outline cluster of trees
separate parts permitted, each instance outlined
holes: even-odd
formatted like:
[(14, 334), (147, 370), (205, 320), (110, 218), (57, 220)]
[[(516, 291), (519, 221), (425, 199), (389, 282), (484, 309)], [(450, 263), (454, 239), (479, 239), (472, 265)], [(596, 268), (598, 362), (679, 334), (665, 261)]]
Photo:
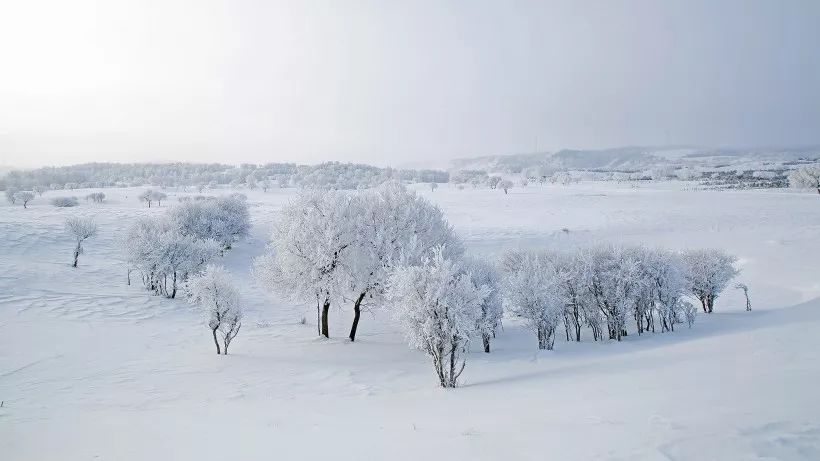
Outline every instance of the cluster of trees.
[(347, 164), (332, 162), (311, 166), (300, 166), (292, 163), (246, 164), (239, 165), (176, 163), (161, 164), (147, 163), (126, 164), (106, 163), (93, 163), (59, 167), (48, 167), (24, 171), (11, 171), (0, 179), (0, 190), (11, 191), (30, 190), (40, 194), (46, 190), (67, 190), (91, 188), (151, 186), (163, 188), (172, 187), (183, 188), (194, 187), (201, 191), (206, 187), (213, 188), (224, 186), (253, 189), (260, 188), (266, 191), (273, 186), (282, 188), (290, 186), (353, 189), (375, 186), (389, 179), (420, 183), (435, 182), (448, 182), (450, 176), (446, 171), (379, 168), (367, 165)]
[(151, 207), (153, 202), (156, 202), (158, 206), (161, 206), (161, 202), (167, 198), (166, 194), (160, 191), (156, 191), (151, 189), (147, 189), (142, 193), (138, 195), (138, 200), (147, 204), (149, 208)]
[(185, 202), (181, 203), (162, 215), (138, 219), (130, 228), (123, 243), (128, 265), (128, 284), (132, 270), (138, 270), (145, 287), (157, 294), (174, 298), (179, 288), (189, 277), (198, 273), (213, 259), (239, 239), (247, 236), (250, 226), (247, 204), (241, 196), (226, 196), (209, 200)]
[(532, 251), (509, 251), (496, 263), (464, 255), (463, 246), (438, 208), (394, 181), (371, 190), (352, 191), (320, 190), (304, 191), (282, 210), (266, 253), (255, 260), (253, 271), (259, 284), (273, 293), (316, 305), (318, 333), (329, 338), (328, 313), (332, 305), (350, 305), (354, 313), (349, 338), (355, 341), (362, 309), (385, 307), (396, 317), (411, 345), (424, 351), (431, 359), (442, 387), (454, 387), (465, 365), (465, 354), (472, 339), (480, 339), (486, 353), (506, 311), (526, 321), (536, 334), (540, 349), (552, 349), (557, 332), (563, 323), (568, 340), (580, 341), (583, 327), (590, 328), (594, 340), (620, 340), (635, 324), (635, 331), (673, 331), (677, 324), (694, 322), (697, 309), (686, 300), (687, 295), (699, 300), (705, 313), (712, 312), (715, 300), (736, 273), (733, 257), (716, 250), (701, 250), (679, 253), (662, 249), (603, 245), (566, 252)]
[(104, 193), (102, 192), (95, 192), (89, 194), (85, 196), (86, 201), (90, 200), (95, 203), (103, 203), (106, 197)]
[(628, 322), (634, 322), (636, 332), (641, 335), (646, 331), (674, 331), (675, 325), (685, 322), (690, 326), (694, 321), (697, 310), (685, 297), (690, 296), (701, 302), (704, 313), (713, 313), (714, 301), (738, 271), (734, 267), (735, 258), (719, 250), (693, 250), (679, 253), (664, 249), (599, 245), (570, 252), (546, 251), (512, 251), (505, 254), (500, 264), (504, 288), (505, 304), (511, 313), (526, 320), (537, 336), (539, 349), (552, 349), (557, 330), (562, 323), (568, 340), (580, 341), (583, 327), (589, 328), (594, 340), (614, 339), (619, 341), (628, 333)]
[(329, 337), (328, 310), (333, 304), (350, 303), (355, 316), (348, 336), (355, 341), (361, 310), (380, 305), (384, 299), (389, 275), (396, 266), (420, 263), (434, 247), (443, 246), (447, 255), (460, 255), (463, 251), (462, 245), (439, 209), (396, 182), (388, 182), (374, 189), (353, 192), (332, 190), (306, 190), (282, 210), (280, 218), (276, 224), (266, 253), (254, 261), (254, 273), (261, 285), (273, 292), (296, 300), (316, 302), (319, 333)]

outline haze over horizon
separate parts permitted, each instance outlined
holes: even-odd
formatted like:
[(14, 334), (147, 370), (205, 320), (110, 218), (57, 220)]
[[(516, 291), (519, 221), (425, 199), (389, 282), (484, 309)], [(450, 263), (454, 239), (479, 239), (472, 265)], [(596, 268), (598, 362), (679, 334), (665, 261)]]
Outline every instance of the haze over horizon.
[(185, 161), (235, 163), (350, 161), (380, 165), (439, 164), (455, 158), (567, 148), (602, 148), (628, 145), (787, 146), (820, 145), (820, 60), (816, 59), (816, 46), (820, 41), (820, 1), (577, 1), (249, 2), (189, 1), (143, 2), (79, 0), (73, 3), (52, 1), (8, 2), (0, 7), (0, 53), (4, 58), (0, 81), (0, 165), (27, 167), (91, 162)]

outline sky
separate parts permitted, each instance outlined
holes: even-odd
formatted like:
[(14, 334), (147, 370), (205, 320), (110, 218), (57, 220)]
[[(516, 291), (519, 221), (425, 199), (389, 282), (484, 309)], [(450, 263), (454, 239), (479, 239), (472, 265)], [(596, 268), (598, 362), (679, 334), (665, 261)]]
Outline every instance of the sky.
[(179, 1), (0, 0), (0, 165), (27, 167), (97, 161), (199, 161), (237, 163), (346, 161), (398, 166), (440, 166), (452, 158), (575, 148), (597, 148), (636, 145), (690, 144), (704, 146), (796, 146), (820, 143), (820, 1), (674, 0), (551, 1), (481, 0)]

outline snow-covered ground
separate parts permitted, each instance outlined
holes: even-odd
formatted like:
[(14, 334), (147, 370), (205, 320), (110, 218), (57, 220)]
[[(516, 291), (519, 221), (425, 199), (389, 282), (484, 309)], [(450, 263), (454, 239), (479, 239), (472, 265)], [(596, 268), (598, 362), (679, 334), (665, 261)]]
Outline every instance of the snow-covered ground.
[[(385, 311), (364, 314), (356, 343), (346, 342), (350, 306), (332, 312), (331, 340), (317, 339), (314, 307), (270, 298), (255, 286), (249, 274), (251, 259), (262, 252), (272, 221), (294, 190), (250, 191), (252, 237), (226, 254), (224, 264), (241, 283), (248, 314), (229, 356), (218, 356), (196, 310), (183, 301), (155, 297), (137, 285), (127, 286), (120, 244), (126, 226), (137, 216), (164, 212), (176, 198), (148, 210), (137, 201), (137, 189), (105, 190), (108, 203), (57, 210), (46, 203), (53, 191), (28, 206), (0, 205), (0, 452), (2, 460), (287, 459), (431, 459), (620, 459), (639, 460), (820, 459), (820, 405), (815, 390), (820, 379), (820, 196), (784, 191), (692, 192), (673, 182), (638, 187), (610, 182), (514, 189), (509, 195), (490, 190), (418, 189), (420, 193), (439, 205), (473, 252), (495, 255), (512, 246), (566, 246), (604, 240), (678, 247), (718, 247), (739, 255), (742, 272), (738, 279), (749, 285), (754, 311), (746, 313), (739, 291), (731, 289), (717, 301), (715, 315), (700, 315), (691, 330), (627, 337), (622, 343), (566, 343), (559, 337), (554, 351), (537, 351), (535, 335), (508, 319), (490, 355), (473, 348), (460, 389), (440, 390), (427, 357), (408, 348)], [(96, 215), (100, 234), (87, 242), (77, 270), (70, 267), (72, 243), (61, 227), (68, 215)]]

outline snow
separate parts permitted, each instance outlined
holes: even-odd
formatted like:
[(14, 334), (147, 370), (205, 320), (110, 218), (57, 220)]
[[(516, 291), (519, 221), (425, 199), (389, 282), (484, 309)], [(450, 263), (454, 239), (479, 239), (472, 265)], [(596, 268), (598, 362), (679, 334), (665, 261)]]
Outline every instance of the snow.
[[(538, 351), (535, 337), (522, 322), (506, 319), (489, 355), (482, 352), (480, 340), (473, 343), (460, 389), (440, 390), (426, 356), (409, 348), (387, 311), (363, 313), (356, 344), (346, 340), (352, 308), (331, 311), (331, 340), (317, 339), (314, 305), (300, 305), (268, 297), (250, 277), (251, 259), (262, 253), (278, 210), (294, 196), (295, 190), (246, 191), (253, 225), (249, 240), (237, 243), (221, 260), (234, 277), (245, 304), (243, 327), (228, 356), (217, 356), (199, 311), (185, 302), (152, 295), (137, 283), (128, 286), (120, 239), (136, 217), (160, 215), (177, 202), (177, 192), (150, 209), (136, 199), (142, 189), (106, 189), (106, 203), (56, 209), (48, 204), (52, 191), (22, 206), (0, 205), (0, 451), (3, 460), (76, 459), (401, 459), (563, 459), (695, 460), (710, 459), (820, 459), (820, 404), (813, 393), (820, 379), (820, 279), (816, 263), (820, 250), (820, 196), (792, 191), (690, 191), (681, 183), (621, 184), (609, 182), (496, 190), (417, 187), (417, 192), (440, 206), (471, 252), (496, 258), (509, 248), (554, 248), (604, 241), (658, 245), (674, 249), (715, 247), (737, 255), (742, 272), (736, 280), (749, 285), (753, 311), (746, 313), (742, 291), (730, 288), (717, 300), (714, 315), (699, 315), (691, 330), (682, 325), (673, 333), (628, 336), (621, 342), (590, 343), (587, 329), (582, 343), (565, 343), (560, 327), (554, 351)], [(79, 268), (71, 268), (73, 241), (62, 229), (66, 216), (94, 216), (100, 232), (85, 243)]]

